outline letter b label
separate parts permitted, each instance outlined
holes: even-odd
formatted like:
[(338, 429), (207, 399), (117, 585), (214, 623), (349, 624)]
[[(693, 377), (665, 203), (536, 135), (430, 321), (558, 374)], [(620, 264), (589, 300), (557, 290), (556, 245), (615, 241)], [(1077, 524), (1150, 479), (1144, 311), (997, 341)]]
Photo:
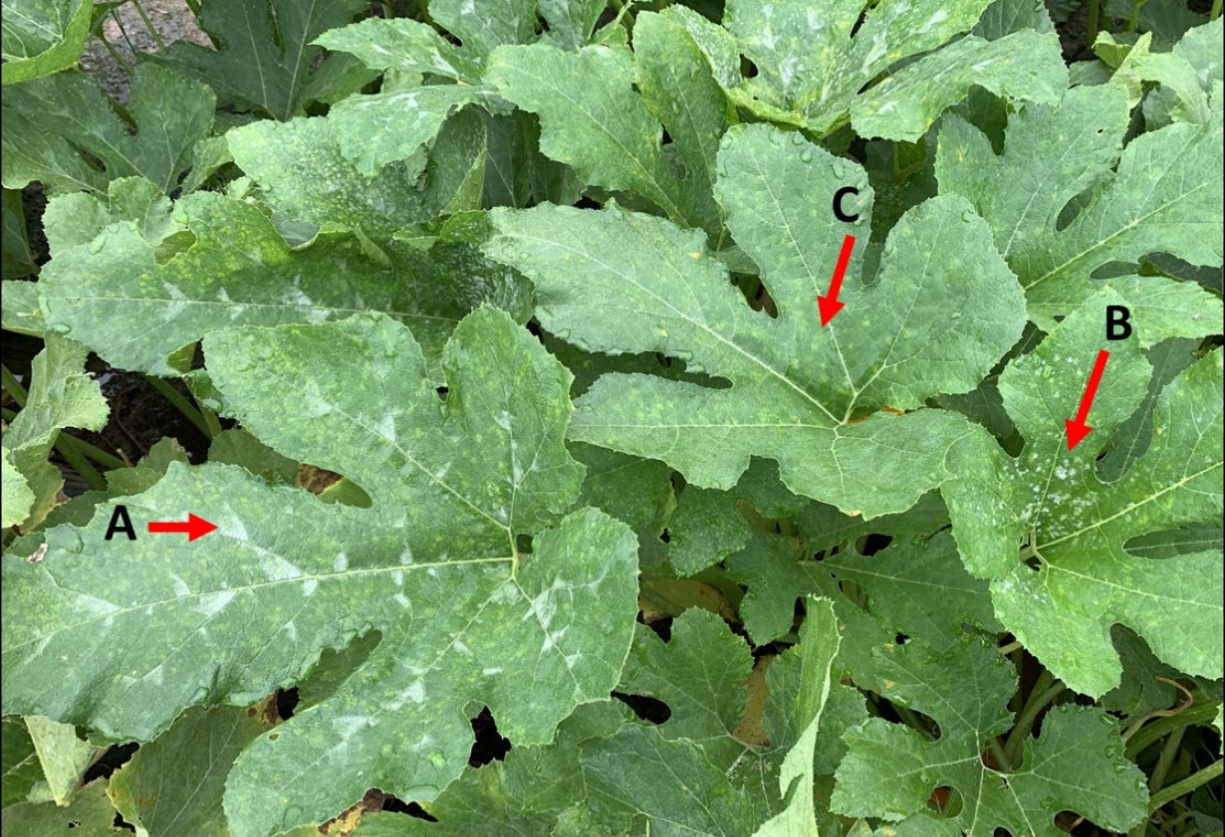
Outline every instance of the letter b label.
[(1130, 323), (1131, 312), (1126, 306), (1118, 305), (1107, 305), (1106, 310), (1106, 340), (1115, 341), (1127, 339), (1132, 335), (1133, 329)]

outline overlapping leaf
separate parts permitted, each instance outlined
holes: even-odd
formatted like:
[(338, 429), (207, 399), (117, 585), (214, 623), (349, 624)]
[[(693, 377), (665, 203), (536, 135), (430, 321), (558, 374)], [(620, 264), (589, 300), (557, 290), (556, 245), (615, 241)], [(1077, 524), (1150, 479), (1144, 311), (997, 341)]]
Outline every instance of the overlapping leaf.
[(345, 136), (353, 140), (365, 136), (360, 132), (344, 133), (344, 127), (334, 118), (302, 118), (283, 123), (261, 121), (229, 131), (226, 138), (238, 166), (262, 187), (264, 197), (270, 204), (293, 219), (316, 225), (359, 230), (376, 242), (384, 242), (405, 227), (430, 221), (439, 215), (480, 208), (485, 164), (485, 132), (480, 118), (474, 112), (464, 112), (443, 123), (432, 124), (426, 132), (410, 141), (403, 156), (409, 157), (428, 141), (433, 141), (428, 159), (422, 154), (412, 160), (393, 162), (366, 174), (345, 155)]
[(1095, 289), (1094, 272), (1115, 261), (1132, 266), (1151, 253), (1169, 253), (1195, 265), (1222, 265), (1222, 87), (1216, 82), (1211, 100), (1212, 118), (1203, 124), (1181, 122), (1138, 136), (1119, 152), (1129, 121), (1126, 93), (1114, 85), (1072, 88), (1058, 106), (1024, 105), (1009, 117), (1003, 155), (997, 157), (987, 136), (959, 117), (950, 117), (941, 126), (937, 166), (941, 192), (966, 196), (991, 226), (999, 250), (1025, 287), (1030, 317), (1045, 330), (1091, 295)]
[(87, 348), (57, 334), (47, 334), (45, 348), (35, 357), (32, 367), (32, 382), (24, 407), (6, 430), (3, 439), (3, 526), (22, 524), (29, 528), (43, 520), (54, 504), (57, 493), (63, 484), (62, 474), (47, 458), (62, 429), (68, 427), (99, 430), (105, 425), (110, 410), (97, 384), (84, 369)]
[(317, 41), (326, 47), (351, 53), (373, 71), (396, 71), (398, 75), (388, 74), (379, 93), (349, 97), (332, 108), (329, 117), (339, 151), (366, 177), (374, 177), (385, 164), (409, 159), (423, 144), (431, 140), (450, 113), (466, 104), (477, 101), (497, 110), (496, 98), (479, 81), (489, 51), (500, 44), (518, 44), (535, 40), (535, 3), (522, 0), (511, 2), (456, 2), (445, 0), (431, 4), (431, 16), (462, 42), (462, 46), (451, 43), (425, 22), (403, 19), (372, 19), (327, 33)]
[(936, 653), (919, 641), (878, 652), (878, 669), (885, 682), (884, 696), (897, 704), (930, 716), (940, 728), (937, 740), (927, 740), (918, 730), (873, 717), (845, 735), (850, 750), (838, 770), (831, 806), (846, 816), (878, 816), (897, 825), (890, 827), (902, 835), (946, 833), (943, 822), (926, 805), (936, 788), (950, 788), (961, 794), (961, 810), (951, 818), (966, 837), (983, 837), (1002, 827), (1014, 834), (1059, 835), (1053, 819), (1061, 810), (1070, 810), (1109, 830), (1124, 831), (1142, 821), (1146, 811), (1147, 792), (1142, 772), (1122, 755), (1123, 745), (1115, 720), (1096, 709), (1071, 706), (1058, 707), (1046, 717), (1039, 740), (1026, 742), (1022, 762), (1005, 770), (986, 766), (983, 760), (991, 740), (1008, 731), (1013, 719), (1006, 706), (1017, 686), (1013, 667), (993, 648), (969, 638), (945, 654)]
[[(954, 463), (962, 475), (944, 487), (958, 544), (970, 573), (990, 579), (997, 616), (1051, 671), (1075, 690), (1098, 697), (1119, 683), (1120, 664), (1110, 638), (1111, 625), (1124, 623), (1146, 640), (1160, 659), (1190, 674), (1219, 678), (1222, 673), (1222, 579), (1219, 547), (1160, 559), (1130, 553), (1129, 543), (1140, 536), (1173, 531), (1192, 523), (1220, 527), (1222, 448), (1221, 352), (1211, 352), (1166, 384), (1152, 409), (1151, 444), (1112, 482), (1103, 482), (1094, 459), (1144, 398), (1151, 367), (1142, 355), (1140, 337), (1111, 343), (1108, 364), (1088, 419), (1093, 432), (1070, 451), (1063, 422), (1076, 415), (1090, 366), (1104, 343), (1105, 306), (1127, 301), (1107, 287), (1066, 319), (1031, 353), (1012, 362), (999, 379), (1003, 401), (1026, 444), (1015, 460), (993, 444)], [(1160, 315), (1150, 318), (1137, 308), (1135, 329), (1151, 341), (1170, 335)], [(1169, 324), (1186, 335), (1213, 328), (1187, 318)], [(1208, 318), (1220, 320), (1220, 303), (1197, 289)], [(1025, 543), (1032, 567), (1018, 558), (1017, 548)]]
[(92, 20), (93, 4), (87, 0), (5, 0), (0, 21), (0, 55), (4, 61), (0, 76), (4, 85), (21, 82), (60, 71), (76, 64), (84, 48)]
[(684, 358), (690, 369), (732, 381), (725, 389), (643, 375), (606, 374), (581, 398), (571, 437), (669, 463), (698, 486), (729, 488), (757, 454), (778, 460), (783, 481), (791, 490), (869, 517), (904, 509), (948, 476), (944, 466), (948, 449), (980, 430), (953, 413), (921, 409), (902, 417), (878, 409), (915, 410), (934, 393), (968, 391), (1019, 336), (1024, 317), (1021, 289), (993, 248), (987, 227), (962, 200), (936, 198), (908, 212), (889, 235), (880, 271), (870, 288), (857, 279), (858, 259), (842, 292), (847, 309), (825, 329), (819, 324), (814, 297), (826, 290), (843, 234), (828, 207), (835, 191), (844, 184), (859, 187), (865, 224), (872, 198), (859, 167), (776, 129), (758, 126), (732, 132), (721, 152), (717, 192), (737, 242), (758, 264), (779, 316), (751, 310), (700, 236), (653, 217), (615, 209), (599, 212), (553, 207), (491, 213), (498, 232), (487, 252), (524, 273), (535, 282), (540, 323), (566, 340), (605, 352), (657, 352)]
[[(925, 0), (909, 3), (866, 4), (861, 0), (840, 0), (817, 9), (799, 0), (765, 4), (741, 0), (727, 3), (724, 30), (692, 14), (687, 20), (731, 101), (760, 117), (825, 133), (850, 120), (860, 135), (916, 141), (944, 109), (962, 99), (974, 84), (1014, 98), (1055, 103), (1068, 82), (1056, 35), (1025, 28), (991, 41), (969, 34), (942, 48), (952, 38), (972, 28), (991, 0), (950, 4)], [(741, 74), (740, 55), (752, 62), (757, 73), (747, 79)], [(871, 86), (892, 67), (885, 80)]]
[(126, 822), (136, 827), (142, 837), (177, 837), (188, 833), (196, 837), (230, 837), (221, 805), (225, 782), (235, 760), (244, 748), (267, 730), (268, 726), (256, 713), (242, 708), (221, 707), (209, 710), (191, 709), (179, 718), (169, 730), (152, 743), (142, 746), (128, 763), (112, 775), (109, 781), (108, 794)]
[[(636, 542), (628, 527), (589, 507), (548, 525), (577, 495), (583, 469), (564, 452), (569, 374), (502, 312), (485, 308), (467, 317), (446, 347), (447, 399), (441, 403), (419, 347), (403, 325), (371, 314), (336, 323), (222, 331), (204, 342), (211, 374), (250, 430), (274, 448), (347, 475), (373, 497), (372, 508), (325, 504), (301, 490), (271, 486), (232, 465), (174, 466), (152, 490), (125, 500), (134, 520), (181, 519), (190, 509), (220, 526), (207, 549), (163, 539), (102, 540), (110, 509), (103, 505), (87, 528), (61, 526), (47, 532), (48, 553), (37, 565), (6, 556), (4, 646), (4, 712), (40, 713), (86, 725), (109, 738), (149, 740), (189, 705), (249, 702), (300, 677), (323, 650), (378, 628), (384, 639), (353, 675), (322, 701), (247, 747), (227, 781), (226, 812), (235, 837), (261, 837), (332, 817), (375, 785), (406, 798), (432, 798), (462, 771), (471, 743), (469, 704), (490, 706), (504, 734), (526, 745), (549, 741), (554, 727), (579, 703), (605, 699), (619, 678), (636, 612)], [(528, 555), (521, 537), (534, 535)]]
[[(712, 196), (718, 140), (726, 126), (726, 104), (709, 70), (702, 65), (699, 49), (684, 25), (686, 10), (675, 9), (666, 14), (642, 14), (635, 25), (634, 53), (620, 46), (594, 46), (570, 53), (548, 44), (498, 49), (491, 58), (485, 77), (501, 96), (541, 118), (541, 150), (554, 159), (569, 164), (586, 183), (610, 189), (632, 191), (653, 202), (677, 223), (705, 229), (713, 239), (721, 233), (720, 214)], [(664, 128), (672, 140), (670, 149), (660, 145)]]
[(223, 104), (232, 104), (283, 120), (299, 115), (311, 100), (333, 101), (359, 89), (371, 78), (371, 74), (347, 56), (326, 57), (311, 41), (326, 30), (345, 24), (365, 6), (362, 0), (323, 0), (305, 4), (292, 0), (213, 0), (200, 12), (199, 25), (214, 38), (216, 50), (182, 40), (155, 54), (154, 58), (200, 78), (217, 92)]
[(167, 68), (142, 63), (134, 76), (128, 108), (132, 125), (119, 117), (99, 86), (77, 73), (61, 73), (20, 85), (5, 93), (3, 104), (3, 182), (7, 188), (19, 188), (36, 179), (52, 192), (84, 190), (105, 194), (108, 181), (131, 176), (145, 176), (167, 193), (175, 189), (185, 171), (192, 166), (196, 144), (211, 132), (216, 98), (208, 87)]
[(304, 246), (291, 249), (259, 206), (213, 193), (195, 193), (169, 207), (162, 205), (132, 221), (122, 215), (90, 239), (74, 227), (64, 240), (75, 242), (71, 249), (56, 253), (39, 280), (41, 304), (50, 325), (91, 346), (115, 366), (157, 374), (174, 374), (168, 356), (213, 331), (227, 327), (271, 325), (342, 318), (362, 309), (379, 311), (411, 324), (432, 360), (459, 319), (484, 299), (522, 310), (515, 279), (502, 270), (483, 272), (446, 249), (424, 254), (405, 244), (373, 252), (364, 239), (344, 231), (321, 232)]

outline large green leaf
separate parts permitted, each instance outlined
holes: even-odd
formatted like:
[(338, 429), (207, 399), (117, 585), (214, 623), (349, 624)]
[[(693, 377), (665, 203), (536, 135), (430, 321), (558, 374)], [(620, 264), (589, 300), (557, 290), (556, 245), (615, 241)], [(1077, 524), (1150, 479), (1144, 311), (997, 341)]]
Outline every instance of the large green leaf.
[[(51, 325), (90, 345), (115, 366), (163, 375), (176, 373), (168, 358), (173, 352), (220, 328), (300, 322), (318, 322), (370, 309), (410, 323), (433, 361), (458, 320), (484, 299), (520, 309), (518, 283), (505, 269), (488, 270), (468, 244), (443, 242), (425, 254), (406, 244), (389, 243), (386, 251), (372, 250), (366, 239), (340, 230), (320, 233), (305, 245), (291, 249), (259, 206), (213, 193), (195, 193), (169, 206), (160, 206), (140, 221), (117, 220), (94, 237), (54, 256), (39, 281), (41, 304)], [(166, 242), (187, 235), (190, 246), (176, 248), (169, 259), (161, 252)], [(153, 241), (148, 238), (150, 226), (157, 231)]]
[(1095, 289), (1094, 272), (1111, 263), (1136, 264), (1149, 253), (1169, 253), (1197, 265), (1222, 265), (1222, 89), (1218, 82), (1212, 101), (1214, 117), (1205, 124), (1176, 123), (1133, 139), (1119, 154), (1129, 120), (1125, 90), (1113, 85), (1072, 88), (1059, 106), (1025, 105), (1009, 117), (1003, 155), (996, 154), (988, 137), (964, 120), (951, 115), (941, 126), (937, 166), (941, 192), (965, 195), (992, 227), (998, 248), (1025, 287), (1030, 317), (1045, 330), (1091, 295)]
[[(538, 320), (553, 333), (586, 348), (609, 352), (656, 352), (683, 358), (690, 369), (732, 381), (727, 389), (642, 375), (606, 374), (581, 398), (571, 437), (669, 463), (698, 486), (729, 488), (756, 455), (777, 459), (783, 481), (793, 491), (869, 517), (905, 509), (949, 476), (945, 468), (948, 449), (981, 430), (951, 412), (919, 409), (933, 393), (969, 391), (1021, 334), (1025, 309), (1020, 288), (991, 243), (990, 230), (963, 199), (935, 198), (908, 212), (887, 237), (880, 272), (870, 288), (857, 279), (858, 257), (842, 292), (847, 309), (823, 329), (814, 298), (827, 290), (844, 232), (829, 211), (829, 200), (844, 183), (861, 189), (861, 230), (865, 233), (872, 195), (859, 168), (777, 128), (753, 126), (730, 133), (720, 154), (721, 176), (716, 190), (738, 244), (757, 262), (779, 315), (753, 311), (732, 284), (722, 263), (710, 256), (700, 233), (682, 231), (665, 220), (615, 209), (599, 212), (553, 207), (491, 213), (497, 231), (487, 251), (526, 274), (536, 284)], [(901, 416), (879, 410), (915, 410)]]
[[(634, 192), (654, 203), (677, 223), (705, 229), (713, 239), (721, 233), (720, 213), (712, 195), (718, 139), (726, 127), (726, 105), (715, 81), (702, 64), (698, 47), (676, 14), (641, 14), (635, 28), (635, 52), (619, 46), (593, 46), (571, 53), (548, 44), (499, 48), (492, 56), (485, 77), (501, 96), (541, 118), (541, 150), (551, 158), (569, 164), (588, 185)], [(662, 131), (667, 130), (672, 146), (661, 146)]]
[(4, 0), (0, 22), (0, 55), (4, 61), (0, 76), (4, 85), (31, 80), (75, 65), (83, 51), (89, 32), (94, 4), (85, 0)]
[[(1126, 624), (1146, 640), (1160, 659), (1189, 674), (1218, 678), (1222, 675), (1222, 579), (1219, 547), (1161, 559), (1131, 553), (1127, 545), (1137, 537), (1202, 523), (1221, 529), (1222, 352), (1216, 350), (1173, 378), (1152, 406), (1151, 442), (1120, 476), (1104, 483), (1094, 457), (1143, 401), (1151, 370), (1138, 337), (1109, 344), (1110, 357), (1087, 421), (1093, 432), (1069, 451), (1064, 422), (1077, 414), (1091, 365), (1104, 343), (1105, 306), (1129, 301), (1108, 287), (1071, 314), (1031, 353), (1012, 362), (999, 379), (1004, 403), (1026, 444), (1015, 460), (993, 443), (953, 463), (962, 475), (944, 488), (962, 558), (973, 575), (990, 579), (997, 617), (1057, 676), (1076, 690), (1097, 697), (1119, 684), (1120, 664), (1109, 634), (1113, 624)], [(1137, 333), (1156, 341), (1170, 333), (1161, 327), (1162, 309), (1151, 318), (1138, 306), (1133, 317)], [(1215, 327), (1186, 317), (1172, 325), (1188, 336)], [(1220, 303), (1196, 288), (1209, 319), (1220, 321)], [(1026, 563), (1016, 552), (1024, 543)]]
[(325, 58), (322, 49), (311, 42), (323, 32), (348, 22), (367, 5), (361, 0), (321, 0), (305, 3), (294, 0), (212, 0), (202, 8), (198, 24), (212, 36), (218, 48), (210, 49), (180, 39), (155, 55), (155, 59), (194, 75), (216, 90), (222, 104), (232, 104), (283, 120), (299, 115), (311, 100), (332, 101), (360, 88), (372, 75), (347, 56)]
[(144, 176), (168, 193), (177, 187), (181, 176), (193, 165), (193, 147), (211, 131), (216, 98), (208, 87), (167, 68), (142, 63), (134, 75), (127, 112), (131, 122), (119, 117), (112, 103), (97, 85), (78, 73), (62, 73), (23, 84), (6, 92), (3, 101), (3, 182), (7, 188), (19, 188), (37, 179), (52, 193), (84, 190), (105, 194), (108, 181), (130, 176)]
[(1004, 770), (983, 764), (990, 742), (1010, 729), (1013, 714), (1006, 707), (1017, 685), (1013, 666), (994, 648), (969, 638), (945, 654), (938, 653), (918, 641), (877, 652), (878, 668), (885, 683), (884, 696), (896, 704), (929, 715), (939, 727), (939, 738), (931, 741), (918, 730), (875, 717), (846, 733), (849, 751), (838, 770), (831, 806), (845, 816), (882, 816), (899, 835), (950, 833), (943, 821), (927, 807), (930, 795), (939, 787), (955, 789), (961, 796), (961, 812), (951, 815), (952, 824), (968, 837), (984, 837), (1003, 827), (1013, 834), (1060, 835), (1053, 818), (1068, 809), (1111, 831), (1124, 831), (1142, 821), (1146, 813), (1147, 792), (1142, 772), (1123, 756), (1123, 743), (1115, 721), (1099, 709), (1059, 706), (1045, 717), (1040, 738), (1026, 741), (1021, 763)]
[(224, 331), (204, 341), (211, 375), (252, 432), (279, 451), (349, 476), (373, 497), (372, 508), (324, 504), (302, 490), (271, 486), (231, 465), (173, 466), (152, 490), (124, 500), (135, 521), (182, 518), (190, 509), (220, 527), (202, 545), (155, 539), (103, 541), (109, 503), (83, 528), (61, 526), (47, 532), (48, 554), (39, 564), (5, 558), (5, 626), (4, 711), (37, 712), (85, 724), (110, 739), (152, 739), (189, 705), (248, 702), (299, 679), (325, 647), (340, 648), (357, 634), (380, 629), (384, 640), (337, 691), (246, 748), (227, 781), (226, 810), (234, 837), (277, 834), (295, 825), (321, 822), (359, 799), (372, 784), (406, 798), (432, 798), (462, 771), (471, 745), (470, 705), (491, 707), (504, 734), (525, 745), (549, 741), (554, 727), (579, 703), (605, 699), (621, 674), (636, 611), (636, 542), (628, 527), (593, 509), (581, 509), (550, 526), (577, 495), (583, 470), (564, 450), (569, 374), (502, 312), (485, 308), (467, 317), (446, 348), (447, 398), (441, 402), (418, 346), (403, 325), (371, 314), (336, 323)]

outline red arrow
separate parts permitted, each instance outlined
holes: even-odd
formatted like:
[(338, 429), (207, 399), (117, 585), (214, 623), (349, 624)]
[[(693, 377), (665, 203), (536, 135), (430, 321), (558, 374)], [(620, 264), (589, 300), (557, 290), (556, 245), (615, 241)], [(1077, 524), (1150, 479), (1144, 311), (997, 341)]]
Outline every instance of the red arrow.
[(845, 305), (837, 299), (855, 242), (855, 237), (848, 234), (844, 239), (839, 257), (835, 268), (828, 295), (818, 295), (817, 300), (821, 323), (824, 328)]
[(1085, 424), (1089, 412), (1101, 380), (1109, 355), (1108, 350), (1099, 350), (1075, 419), (1065, 419), (1068, 449), (1071, 450), (1094, 429)]
[(183, 522), (173, 521), (152, 521), (148, 523), (148, 532), (153, 533), (187, 533), (189, 542), (194, 541), (217, 529), (216, 525), (190, 512), (187, 521)]

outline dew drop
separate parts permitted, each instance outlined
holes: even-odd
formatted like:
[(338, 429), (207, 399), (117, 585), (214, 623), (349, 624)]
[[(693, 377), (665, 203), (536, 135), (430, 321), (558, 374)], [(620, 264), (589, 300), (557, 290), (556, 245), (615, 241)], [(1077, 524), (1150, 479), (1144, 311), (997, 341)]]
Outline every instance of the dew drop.
[(91, 241), (88, 246), (88, 251), (93, 255), (99, 254), (104, 248), (106, 241), (106, 237), (105, 233), (100, 234)]
[(832, 162), (831, 167), (832, 171), (836, 178), (840, 178), (844, 177), (846, 172), (846, 166), (844, 161), (840, 158), (837, 158)]
[(804, 163), (811, 163), (813, 157), (813, 153), (810, 148), (806, 148), (801, 151), (799, 156), (800, 160)]
[(806, 140), (804, 139), (803, 135), (798, 132), (792, 132), (791, 137), (792, 143), (796, 146), (802, 146), (806, 144)]
[(968, 209), (962, 212), (962, 221), (968, 223), (973, 223), (979, 220), (979, 216), (971, 209)]

